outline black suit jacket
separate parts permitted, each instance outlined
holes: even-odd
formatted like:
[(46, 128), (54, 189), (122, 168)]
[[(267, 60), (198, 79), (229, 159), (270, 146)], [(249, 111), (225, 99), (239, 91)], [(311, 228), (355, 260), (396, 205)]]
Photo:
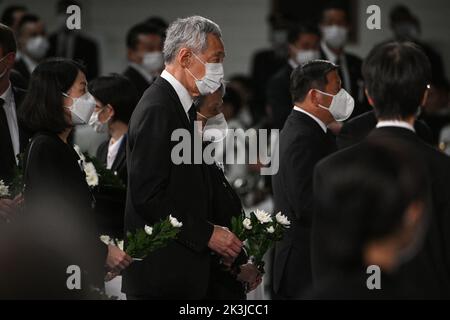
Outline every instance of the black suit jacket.
[(271, 108), (272, 118), (272, 128), (278, 129), (282, 129), (284, 124), (292, 109), (293, 105), (292, 99), (290, 91), (290, 77), (293, 70), (290, 64), (287, 64), (282, 68), (269, 80), (267, 88), (267, 105)]
[(122, 290), (129, 295), (166, 298), (188, 298), (199, 299), (205, 297), (207, 290), (210, 274), (211, 253), (207, 246), (213, 231), (213, 225), (209, 222), (212, 217), (209, 190), (206, 179), (207, 173), (203, 164), (174, 164), (171, 158), (172, 148), (180, 142), (171, 140), (171, 136), (175, 129), (191, 130), (191, 125), (175, 90), (165, 79), (158, 77), (152, 85), (144, 94), (133, 113), (129, 126), (127, 153), (128, 185), (125, 219), (125, 231), (134, 231), (147, 225), (151, 225), (170, 215), (178, 218), (183, 224), (177, 240), (170, 243), (167, 247), (154, 251), (142, 262), (133, 263), (124, 273)]
[(293, 110), (289, 116), (280, 135), (279, 151), (280, 157), (279, 172), (272, 177), (275, 207), (275, 212), (282, 211), (291, 221), (291, 228), (287, 230), (283, 239), (276, 244), (273, 271), (274, 290), (279, 298), (295, 298), (301, 296), (304, 290), (309, 288), (311, 284), (310, 249), (310, 234), (313, 205), (313, 194), (312, 175), (314, 167), (320, 160), (335, 151), (336, 147), (333, 135), (328, 130), (326, 134), (316, 121), (304, 113)]
[(123, 75), (129, 79), (135, 86), (138, 91), (139, 97), (143, 97), (142, 96), (146, 89), (150, 86), (151, 82), (148, 82), (137, 70), (130, 66), (123, 72)]
[[(124, 220), (126, 197), (126, 189), (122, 189), (105, 186), (100, 186), (95, 189), (96, 209), (95, 211), (97, 219), (97, 223), (100, 234), (106, 234), (119, 239), (123, 238)], [(116, 157), (112, 165), (111, 170), (116, 172), (118, 176), (125, 185), (127, 184), (126, 150), (127, 139), (127, 135), (124, 135)], [(108, 145), (109, 147), (109, 139), (100, 145), (97, 151), (97, 159), (101, 161), (106, 167), (107, 163)]]
[[(376, 127), (377, 121), (374, 110), (372, 110), (356, 117), (345, 123), (344, 124), (337, 138), (337, 144), (339, 149), (342, 149), (358, 143), (364, 140), (375, 127)], [(414, 125), (417, 135), (421, 139), (426, 143), (433, 145), (433, 140), (431, 131), (427, 124), (422, 121), (417, 120)]]
[[(361, 114), (371, 110), (364, 92), (364, 83), (362, 75), (362, 60), (355, 55), (346, 52), (344, 53), (347, 65), (350, 81), (350, 88), (345, 88), (352, 96), (354, 98), (355, 104), (354, 110), (351, 115), (349, 119), (353, 118)], [(325, 53), (321, 50), (322, 59), (326, 59)], [(344, 82), (342, 82), (342, 86), (344, 87)]]
[[(416, 157), (423, 159), (429, 173), (431, 186), (432, 212), (429, 218), (428, 229), (423, 247), (415, 258), (404, 265), (399, 275), (423, 290), (430, 297), (449, 297), (450, 289), (450, 193), (447, 185), (450, 178), (450, 158), (419, 139), (417, 135), (408, 129), (392, 127), (384, 127), (373, 130), (367, 138), (378, 142), (393, 141), (410, 148), (411, 157)], [(312, 235), (312, 261), (314, 284), (326, 278), (332, 277), (339, 273), (346, 272), (339, 269), (329, 257), (333, 255), (327, 254), (327, 241), (331, 241), (323, 234), (332, 218), (320, 211), (315, 212)], [(333, 154), (320, 162), (315, 169), (314, 180), (315, 199), (317, 203), (321, 203), (321, 186), (327, 182), (326, 177), (332, 171), (336, 163), (342, 163), (356, 160), (360, 152), (361, 143)]]
[[(63, 235), (62, 243), (77, 241), (86, 245), (85, 251), (73, 253), (76, 257), (74, 264), (78, 265), (92, 276), (98, 286), (103, 284), (104, 269), (107, 253), (107, 247), (100, 240), (94, 223), (92, 219), (93, 212), (92, 208), (94, 199), (86, 182), (85, 175), (79, 163), (79, 157), (71, 145), (64, 143), (55, 133), (40, 132), (33, 137), (25, 152), (24, 175), (24, 181), (26, 186), (24, 194), (26, 211), (30, 214), (41, 216), (47, 220), (47, 224)], [(69, 228), (64, 231), (58, 229), (61, 228)], [(64, 221), (63, 225), (56, 221)], [(57, 243), (51, 246), (58, 247)]]
[[(74, 36), (74, 42), (73, 55), (72, 59), (81, 61), (86, 67), (86, 78), (90, 80), (98, 76), (100, 68), (99, 65), (99, 51), (97, 43), (93, 40), (81, 34), (77, 33)], [(53, 57), (58, 56), (57, 51), (57, 43), (60, 32), (56, 32), (49, 37), (50, 48), (47, 54), (48, 57)]]
[(27, 66), (22, 58), (19, 58), (15, 63), (13, 69), (19, 73), (22, 78), (22, 81), (24, 81), (23, 85), (24, 83), (27, 89), (30, 78), (31, 74), (27, 67)]
[[(0, 132), (7, 132), (7, 134), (2, 134), (0, 137), (0, 179), (10, 182), (13, 177), (14, 169), (16, 165), (16, 156), (14, 153), (10, 134), (7, 121), (4, 119), (0, 118), (0, 125), (1, 127)], [(13, 87), (13, 91), (16, 108), (16, 114), (18, 119), (19, 135), (20, 152), (22, 153), (26, 147), (31, 136), (29, 130), (26, 129), (20, 120), (19, 114), (20, 110), (19, 109), (22, 102), (25, 96), (26, 91), (18, 88)]]

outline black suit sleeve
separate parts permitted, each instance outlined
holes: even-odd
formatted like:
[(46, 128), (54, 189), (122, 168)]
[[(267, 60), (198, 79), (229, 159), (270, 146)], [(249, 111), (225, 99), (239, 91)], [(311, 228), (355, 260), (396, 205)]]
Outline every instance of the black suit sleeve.
[(213, 230), (213, 225), (204, 219), (199, 218), (195, 212), (175, 212), (170, 196), (170, 192), (191, 192), (191, 190), (177, 190), (170, 178), (172, 173), (171, 146), (170, 139), (172, 131), (170, 124), (171, 116), (167, 111), (168, 106), (159, 107), (153, 104), (136, 117), (129, 137), (128, 172), (128, 193), (136, 210), (147, 223), (154, 223), (166, 218), (170, 214), (180, 219), (183, 224), (178, 240), (190, 248), (199, 251), (205, 250)]

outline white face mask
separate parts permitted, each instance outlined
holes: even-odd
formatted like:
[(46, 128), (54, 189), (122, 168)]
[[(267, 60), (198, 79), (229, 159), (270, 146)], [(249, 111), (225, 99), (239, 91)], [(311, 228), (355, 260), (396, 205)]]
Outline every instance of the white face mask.
[(200, 95), (206, 95), (214, 93), (221, 85), (223, 81), (224, 77), (224, 72), (222, 63), (206, 63), (201, 60), (198, 56), (194, 54), (194, 55), (205, 67), (205, 76), (201, 79), (196, 78), (189, 69), (186, 69), (195, 80), (197, 88), (198, 88)]
[(329, 94), (316, 89), (315, 90), (325, 95), (333, 97), (331, 104), (328, 108), (319, 104), (319, 107), (329, 111), (333, 117), (337, 121), (344, 121), (348, 119), (352, 113), (354, 109), (354, 99), (346, 90), (342, 88), (336, 95)]
[(27, 40), (25, 47), (26, 51), (30, 56), (32, 58), (36, 60), (39, 60), (43, 58), (47, 52), (49, 48), (49, 43), (47, 39), (45, 37), (41, 36), (37, 36), (31, 38)]
[(320, 58), (320, 52), (317, 50), (298, 50), (296, 56), (296, 62), (300, 65), (301, 65), (310, 61), (315, 60)]
[(146, 70), (148, 72), (152, 74), (160, 71), (163, 69), (164, 65), (163, 53), (158, 51), (156, 52), (148, 52), (144, 54), (143, 58), (142, 65)]
[(110, 118), (109, 116), (105, 123), (102, 123), (99, 119), (99, 115), (103, 110), (103, 109), (98, 111), (94, 111), (90, 119), (88, 124), (98, 133), (103, 133), (108, 131), (108, 122)]
[(228, 131), (228, 126), (225, 118), (222, 112), (210, 118), (205, 117), (205, 116), (198, 112), (196, 113), (207, 120), (203, 128), (203, 142), (218, 142), (226, 138)]
[(322, 27), (322, 32), (324, 41), (332, 48), (335, 49), (339, 49), (343, 47), (347, 40), (348, 32), (347, 28), (341, 26), (335, 25), (331, 25), (333, 26), (326, 26)]
[(88, 92), (83, 95), (77, 98), (71, 97), (65, 93), (63, 93), (63, 96), (70, 98), (74, 101), (71, 106), (67, 107), (71, 112), (72, 121), (72, 125), (84, 125), (88, 123), (94, 111), (96, 104), (95, 98)]

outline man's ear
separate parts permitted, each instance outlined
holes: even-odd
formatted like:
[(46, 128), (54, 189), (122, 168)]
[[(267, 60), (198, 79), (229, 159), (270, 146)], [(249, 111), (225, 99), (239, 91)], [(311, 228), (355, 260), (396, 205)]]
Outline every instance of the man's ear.
[(177, 58), (178, 61), (181, 66), (187, 68), (190, 66), (192, 53), (191, 52), (189, 49), (185, 48), (181, 48), (178, 53)]
[(108, 108), (109, 112), (111, 118), (113, 118), (115, 114), (115, 111), (113, 107), (109, 104), (105, 106)]
[(367, 88), (365, 90), (365, 94), (367, 98), (368, 102), (372, 108), (373, 106), (374, 108), (374, 102), (370, 95), (369, 94)]
[(317, 91), (313, 89), (310, 89), (306, 95), (305, 98), (306, 101), (309, 98), (314, 105), (316, 105), (320, 102), (318, 102), (318, 98)]
[(427, 89), (426, 89), (422, 98), (421, 105), (423, 107), (425, 107), (427, 104), (431, 88), (431, 86), (429, 85), (427, 85)]

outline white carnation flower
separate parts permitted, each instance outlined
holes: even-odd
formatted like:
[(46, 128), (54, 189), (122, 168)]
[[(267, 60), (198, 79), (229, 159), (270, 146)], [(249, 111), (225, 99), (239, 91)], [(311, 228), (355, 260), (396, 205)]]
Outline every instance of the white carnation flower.
[(173, 227), (178, 228), (182, 227), (182, 222), (179, 222), (176, 218), (171, 216), (172, 215), (169, 215), (169, 219), (171, 224), (172, 224)]
[(255, 213), (255, 215), (260, 223), (262, 224), (272, 222), (272, 218), (271, 218), (270, 214), (262, 210), (257, 209)]
[(248, 218), (245, 218), (242, 223), (245, 229), (250, 230), (252, 229), (251, 222), (252, 221)]
[(84, 164), (84, 171), (86, 175), (86, 180), (89, 186), (92, 187), (97, 186), (99, 182), (99, 178), (97, 173), (95, 167), (92, 162), (88, 162)]
[(8, 197), (10, 196), (9, 187), (5, 184), (3, 180), (0, 180), (0, 198), (3, 197)]
[(145, 225), (144, 229), (146, 234), (151, 235), (152, 235), (153, 232), (153, 228), (147, 225)]
[(275, 230), (273, 226), (268, 227), (270, 228), (266, 228), (266, 231), (271, 234), (274, 233)]
[(288, 218), (280, 212), (278, 212), (275, 217), (276, 217), (276, 221), (280, 224), (284, 226), (290, 226), (290, 222)]

